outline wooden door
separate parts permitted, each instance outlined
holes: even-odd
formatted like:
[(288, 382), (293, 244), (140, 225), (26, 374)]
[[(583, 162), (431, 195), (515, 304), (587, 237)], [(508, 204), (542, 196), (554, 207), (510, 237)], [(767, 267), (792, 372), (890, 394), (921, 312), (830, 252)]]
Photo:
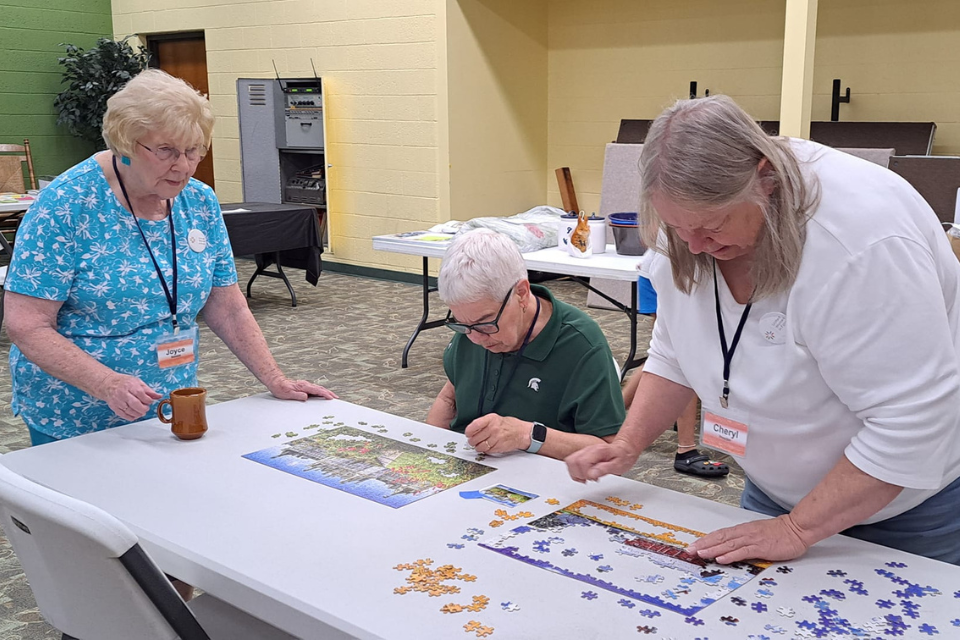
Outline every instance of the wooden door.
[[(151, 65), (184, 80), (205, 95), (209, 94), (204, 33), (192, 33), (190, 34), (174, 34), (148, 38), (148, 47), (152, 56)], [(194, 177), (214, 188), (213, 151), (212, 147), (203, 161), (199, 164)]]

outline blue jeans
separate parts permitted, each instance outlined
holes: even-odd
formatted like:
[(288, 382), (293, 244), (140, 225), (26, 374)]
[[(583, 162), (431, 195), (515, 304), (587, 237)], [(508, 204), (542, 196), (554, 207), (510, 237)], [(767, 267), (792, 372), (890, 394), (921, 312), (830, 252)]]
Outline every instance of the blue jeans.
[(36, 430), (30, 427), (28, 427), (30, 437), (32, 446), (38, 446), (40, 445), (58, 441), (58, 439)]
[[(870, 524), (858, 525), (841, 532), (844, 535), (960, 566), (960, 477), (945, 488), (916, 507), (886, 520)], [(742, 508), (775, 517), (788, 512), (772, 500), (747, 478), (740, 502)]]

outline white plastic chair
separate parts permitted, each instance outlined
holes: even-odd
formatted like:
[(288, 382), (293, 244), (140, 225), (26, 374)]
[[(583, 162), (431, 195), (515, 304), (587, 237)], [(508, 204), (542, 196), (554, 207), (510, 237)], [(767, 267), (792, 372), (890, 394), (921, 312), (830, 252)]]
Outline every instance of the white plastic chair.
[(120, 521), (98, 508), (34, 483), (0, 464), (0, 523), (23, 567), (42, 614), (49, 623), (62, 632), (65, 640), (200, 640), (293, 640), (291, 636), (207, 594), (196, 597), (188, 608), (169, 581), (139, 545), (137, 537)]

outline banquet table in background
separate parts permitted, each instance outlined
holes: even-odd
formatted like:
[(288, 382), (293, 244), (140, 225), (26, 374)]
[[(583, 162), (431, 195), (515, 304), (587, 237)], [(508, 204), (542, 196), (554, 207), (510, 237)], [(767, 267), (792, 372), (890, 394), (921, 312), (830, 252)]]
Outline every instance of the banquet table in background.
[(0, 193), (0, 229), (11, 230), (16, 228), (27, 209), (32, 205), (35, 200), (35, 196), (27, 194)]
[[(291, 295), (292, 306), (297, 307), (296, 294), (283, 270), (283, 266), (305, 270), (307, 281), (316, 287), (322, 268), (321, 255), (323, 251), (322, 232), (316, 208), (308, 205), (245, 202), (220, 204), (234, 256), (254, 255), (258, 267), (247, 284), (247, 296), (251, 297), (252, 282), (260, 275), (282, 279)], [(269, 266), (276, 264), (276, 271), (268, 271)]]
[[(670, 540), (761, 517), (738, 509), (618, 477), (583, 486), (570, 480), (562, 462), (522, 452), (478, 460), (462, 435), (340, 401), (289, 402), (259, 395), (207, 407), (210, 430), (200, 441), (178, 442), (157, 419), (5, 454), (0, 463), (33, 480), (103, 508), (130, 526), (162, 569), (300, 638), (470, 638), (490, 632), (493, 638), (732, 638), (857, 637), (927, 637), (928, 633), (947, 638), (960, 636), (960, 568), (838, 535), (818, 544), (799, 560), (767, 566), (731, 591), (733, 570), (718, 565), (692, 566)], [(348, 455), (361, 456), (368, 441), (379, 436), (428, 453), (426, 460), (452, 459), (489, 466), (490, 472), (444, 492), (402, 496), (408, 503), (395, 508), (385, 504), (389, 490), (366, 499), (350, 489), (355, 479), (322, 484), (270, 466), (280, 450), (303, 469), (321, 458), (305, 439), (336, 429), (353, 430), (337, 435)], [(576, 543), (580, 532), (558, 508), (590, 504), (601, 513), (618, 510), (639, 530), (655, 528), (662, 533), (641, 541), (611, 542), (621, 530), (597, 528), (596, 546)], [(536, 496), (514, 507), (459, 495), (499, 484)], [(627, 571), (643, 552), (659, 548), (670, 552), (646, 554), (659, 564), (642, 575)], [(692, 590), (710, 589), (707, 606), (686, 611)], [(579, 577), (556, 570), (573, 563), (591, 567)], [(343, 467), (358, 477), (370, 472), (355, 459)], [(685, 580), (672, 579), (677, 563), (693, 570)], [(402, 475), (407, 463), (395, 453), (396, 473)], [(533, 547), (525, 557), (516, 550)]]
[[(631, 287), (631, 301), (629, 307), (591, 286), (589, 279), (594, 277), (615, 280), (635, 282), (639, 274), (637, 268), (639, 257), (616, 254), (615, 245), (609, 244), (603, 254), (594, 254), (588, 259), (575, 258), (559, 248), (551, 247), (522, 254), (528, 270), (567, 276), (599, 295), (628, 316), (630, 323), (630, 349), (621, 369), (621, 378), (631, 369), (643, 363), (645, 357), (637, 358), (637, 290), (635, 286)], [(423, 310), (421, 318), (403, 350), (400, 367), (406, 368), (410, 349), (421, 331), (443, 326), (444, 319), (429, 320), (430, 294), (436, 292), (436, 287), (430, 286), (428, 258), (442, 258), (450, 241), (438, 240), (422, 240), (411, 234), (393, 234), (373, 237), (373, 249), (422, 257), (422, 292)], [(419, 232), (421, 236), (441, 238), (441, 235)]]

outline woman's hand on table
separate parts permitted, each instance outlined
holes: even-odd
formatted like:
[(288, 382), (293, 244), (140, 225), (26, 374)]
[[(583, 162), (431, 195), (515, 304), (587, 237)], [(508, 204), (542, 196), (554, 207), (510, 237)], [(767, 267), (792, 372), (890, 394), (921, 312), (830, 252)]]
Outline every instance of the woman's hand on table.
[(267, 386), (270, 392), (277, 398), (282, 399), (305, 401), (311, 396), (320, 397), (326, 399), (338, 399), (337, 395), (324, 387), (305, 380), (291, 380), (282, 376)]
[(640, 454), (622, 438), (616, 438), (612, 442), (592, 445), (571, 454), (565, 459), (571, 478), (578, 482), (596, 481), (608, 474), (621, 475), (632, 467)]
[(531, 422), (523, 421), (513, 417), (505, 417), (494, 413), (490, 413), (475, 419), (466, 427), (464, 432), (469, 444), (482, 453), (503, 453), (523, 449), (527, 449), (530, 445), (531, 434), (533, 426)]
[(105, 401), (115, 414), (128, 421), (134, 421), (144, 417), (152, 404), (162, 396), (137, 377), (124, 374), (115, 373), (106, 379), (104, 395), (100, 398)]
[(789, 513), (775, 518), (754, 521), (718, 530), (704, 536), (688, 546), (685, 550), (705, 559), (713, 559), (722, 564), (755, 559), (771, 561), (785, 561), (801, 557), (807, 550), (809, 545), (804, 542), (802, 530), (796, 525)]

